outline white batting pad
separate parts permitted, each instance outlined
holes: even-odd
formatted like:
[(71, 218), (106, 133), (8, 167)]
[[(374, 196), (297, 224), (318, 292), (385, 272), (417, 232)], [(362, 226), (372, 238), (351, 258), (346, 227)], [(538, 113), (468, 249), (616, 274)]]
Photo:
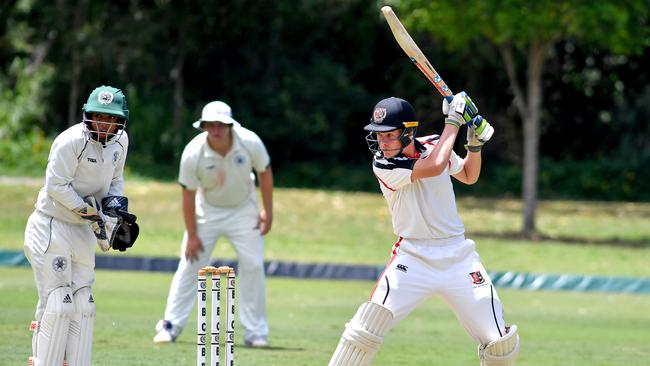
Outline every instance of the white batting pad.
[(512, 325), (506, 335), (499, 339), (489, 343), (486, 346), (480, 345), (478, 349), (481, 366), (514, 366), (519, 350), (520, 343), (516, 325)]
[(389, 331), (393, 317), (393, 313), (384, 306), (371, 302), (366, 302), (360, 306), (352, 320), (347, 324), (339, 343), (329, 363), (329, 366), (369, 366), (374, 356), (383, 342), (383, 336)]
[(68, 334), (66, 350), (66, 358), (68, 366), (82, 366), (91, 364), (92, 344), (94, 324), (96, 309), (90, 287), (83, 287), (74, 294), (74, 312), (70, 324), (70, 329)]
[(65, 347), (71, 317), (74, 311), (73, 298), (70, 287), (59, 287), (50, 292), (46, 301), (46, 305), (45, 310), (38, 324), (32, 326), (34, 332), (35, 342), (33, 342), (33, 348), (34, 355), (31, 360), (35, 366), (63, 365)]

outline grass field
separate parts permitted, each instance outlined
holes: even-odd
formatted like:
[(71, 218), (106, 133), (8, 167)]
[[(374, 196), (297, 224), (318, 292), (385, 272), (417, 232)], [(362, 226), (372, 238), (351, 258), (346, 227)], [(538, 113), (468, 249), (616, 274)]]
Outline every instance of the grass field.
[[(650, 296), (572, 293), (536, 292), (501, 290), (500, 295), (506, 307), (506, 318), (519, 324), (522, 343), (519, 365), (535, 366), (572, 365), (606, 366), (621, 365), (646, 365), (650, 355), (647, 338), (650, 321), (646, 311), (650, 306)], [(353, 314), (359, 304), (368, 296), (372, 283), (351, 281), (323, 281), (271, 278), (268, 282), (268, 308), (271, 332), (270, 339), (272, 347), (266, 351), (236, 347), (236, 363), (242, 366), (283, 366), (326, 365), (336, 345), (344, 324)], [(99, 271), (94, 291), (97, 307), (93, 359), (93, 366), (124, 365), (193, 365), (196, 357), (195, 333), (196, 323), (193, 315), (187, 330), (175, 344), (157, 347), (152, 344), (153, 328), (162, 313), (171, 274)], [(439, 299), (432, 299), (412, 314), (388, 335), (374, 365), (477, 365), (476, 346), (457, 323), (449, 309)], [(0, 343), (1, 365), (25, 365), (31, 346), (31, 335), (28, 331), (36, 298), (31, 271), (27, 268), (0, 268), (0, 324)], [(236, 346), (242, 345), (241, 333), (236, 335)]]
[[(541, 202), (538, 214), (538, 227), (547, 240), (530, 242), (511, 235), (520, 229), (521, 202), (511, 199), (481, 199), (460, 197), (458, 206), (466, 224), (468, 236), (475, 240), (484, 263), (489, 270), (650, 277), (650, 204), (559, 201)], [(650, 358), (648, 342), (650, 295), (519, 291), (500, 289), (507, 321), (519, 324), (523, 344), (518, 365), (647, 365)], [(275, 194), (275, 218), (272, 232), (266, 238), (266, 259), (310, 262), (383, 264), (394, 239), (390, 226), (390, 217), (382, 197), (378, 194), (276, 189)], [(306, 280), (270, 278), (267, 286), (271, 349), (257, 350), (238, 347), (236, 353), (237, 365), (293, 366), (326, 364), (337, 343), (344, 324), (368, 296), (372, 287), (372, 282)], [(158, 347), (152, 345), (153, 327), (162, 314), (171, 277), (169, 273), (116, 272), (100, 270), (93, 290), (97, 305), (93, 365), (189, 365), (195, 362), (195, 321), (192, 317), (188, 330), (174, 345)], [(374, 365), (477, 365), (476, 346), (457, 323), (449, 309), (440, 300), (432, 299), (417, 310), (388, 335)], [(138, 214), (142, 232), (137, 244), (126, 254), (138, 256), (177, 256), (183, 228), (178, 187), (174, 184), (137, 180), (126, 183), (131, 210)], [(0, 268), (0, 365), (24, 365), (31, 349), (31, 335), (28, 330), (37, 299), (30, 268)], [(23, 230), (40, 186), (38, 180), (0, 180), (3, 199), (0, 203), (0, 249), (22, 250)], [(233, 250), (223, 241), (214, 253), (215, 257), (234, 258)], [(238, 333), (235, 344), (241, 345), (242, 339)]]
[[(561, 201), (541, 202), (538, 214), (538, 226), (542, 234), (557, 239), (534, 242), (513, 238), (510, 234), (520, 229), (521, 202), (511, 199), (482, 199), (459, 197), (459, 209), (466, 225), (468, 237), (474, 239), (486, 267), (490, 270), (613, 275), (626, 276), (650, 276), (650, 211), (650, 203), (616, 203)], [(287, 189), (276, 189), (273, 231), (266, 237), (266, 259), (329, 263), (384, 264), (396, 235), (392, 233), (388, 209), (380, 194)], [(130, 200), (130, 209), (139, 216), (141, 234), (135, 246), (127, 252), (127, 255), (176, 257), (179, 252), (183, 226), (180, 205), (180, 193), (177, 184), (127, 179), (126, 192)], [(0, 205), (0, 249), (22, 250), (23, 234), (26, 221), (32, 209), (40, 185), (40, 181), (0, 181), (0, 191), (4, 194)], [(234, 258), (234, 251), (223, 241), (214, 253), (217, 257)], [(121, 255), (111, 251), (108, 255)]]

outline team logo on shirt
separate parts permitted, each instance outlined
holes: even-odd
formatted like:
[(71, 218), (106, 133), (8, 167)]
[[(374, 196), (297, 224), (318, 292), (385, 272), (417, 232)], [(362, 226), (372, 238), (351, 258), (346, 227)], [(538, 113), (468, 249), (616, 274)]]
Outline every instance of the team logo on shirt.
[(114, 97), (113, 93), (107, 91), (103, 91), (98, 94), (98, 102), (103, 105), (107, 105), (111, 103), (113, 101)]
[(94, 158), (88, 157), (87, 160), (92, 163), (97, 163), (97, 160)]
[(246, 159), (247, 158), (243, 155), (237, 155), (234, 160), (235, 164), (238, 165), (243, 165), (245, 163)]
[(64, 272), (67, 267), (67, 259), (64, 257), (57, 257), (53, 260), (52, 264), (53, 270), (56, 272)]
[(486, 281), (485, 280), (480, 271), (475, 271), (477, 272), (473, 272), (469, 273), (470, 278), (471, 277), (473, 285), (480, 285), (484, 283)]
[(113, 154), (113, 160), (112, 158), (113, 165), (117, 165), (116, 164), (119, 159), (119, 154), (116, 150)]

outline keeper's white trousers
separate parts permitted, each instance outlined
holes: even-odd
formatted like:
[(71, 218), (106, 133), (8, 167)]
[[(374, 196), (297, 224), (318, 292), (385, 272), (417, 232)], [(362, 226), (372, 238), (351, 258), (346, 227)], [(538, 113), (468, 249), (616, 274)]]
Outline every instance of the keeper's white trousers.
[(200, 268), (209, 265), (212, 253), (219, 238), (224, 236), (233, 246), (237, 255), (236, 290), (237, 310), (245, 341), (257, 338), (267, 338), (268, 330), (265, 295), (264, 250), (264, 240), (257, 227), (259, 214), (256, 203), (250, 202), (239, 207), (231, 209), (209, 209), (201, 212), (201, 216), (197, 218), (197, 234), (203, 245), (204, 251), (199, 253), (198, 261), (191, 263), (184, 256), (187, 239), (187, 231), (184, 234), (179, 264), (172, 281), (165, 311), (164, 319), (183, 329), (194, 309), (197, 295), (197, 273)]
[(506, 334), (501, 302), (491, 281), (481, 262), (473, 241), (460, 236), (454, 238), (438, 240), (416, 240), (402, 239), (393, 247), (393, 254), (383, 273), (378, 280), (371, 296), (371, 301), (384, 305), (393, 312), (394, 316), (392, 327), (396, 325), (418, 306), (433, 295), (438, 295), (450, 306), (459, 321), (472, 338), (482, 345), (498, 339)]
[(71, 224), (46, 215), (38, 211), (34, 211), (30, 216), (25, 229), (24, 252), (32, 267), (39, 299), (36, 310), (35, 319), (40, 322), (50, 292), (59, 287), (71, 287), (71, 293), (75, 293), (82, 287), (91, 287), (94, 283), (95, 251), (96, 239), (88, 224)]

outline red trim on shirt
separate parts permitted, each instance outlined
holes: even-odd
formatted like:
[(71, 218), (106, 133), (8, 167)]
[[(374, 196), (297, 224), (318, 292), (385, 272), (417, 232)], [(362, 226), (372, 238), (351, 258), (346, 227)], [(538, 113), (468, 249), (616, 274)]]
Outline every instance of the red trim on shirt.
[(400, 243), (403, 239), (401, 236), (398, 241), (393, 245), (392, 250), (392, 256), (379, 277), (374, 286), (370, 296), (370, 300), (371, 300), (380, 282), (384, 276), (385, 273), (397, 255), (397, 249), (399, 248), (400, 244)]
[(396, 191), (397, 190), (390, 187), (381, 179), (375, 174), (375, 176), (382, 185), (388, 189), (392, 191)]

